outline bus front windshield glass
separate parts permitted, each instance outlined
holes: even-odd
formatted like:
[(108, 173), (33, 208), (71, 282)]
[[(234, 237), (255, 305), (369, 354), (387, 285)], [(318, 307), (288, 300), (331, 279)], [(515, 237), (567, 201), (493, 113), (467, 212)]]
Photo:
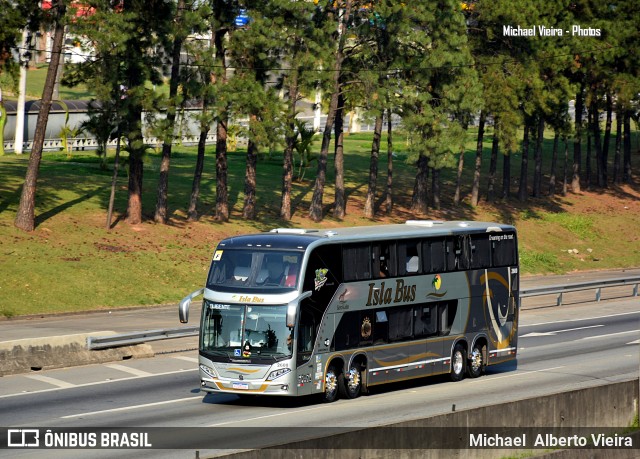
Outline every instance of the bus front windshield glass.
[(302, 252), (290, 251), (243, 249), (226, 249), (215, 251), (207, 282), (207, 289), (227, 292), (282, 293), (296, 289), (299, 277)]
[(219, 304), (206, 301), (203, 310), (201, 341), (201, 350), (208, 351), (211, 356), (236, 359), (241, 358), (279, 360), (290, 358), (292, 354), (291, 331), (286, 325), (287, 305), (269, 306), (258, 306)]

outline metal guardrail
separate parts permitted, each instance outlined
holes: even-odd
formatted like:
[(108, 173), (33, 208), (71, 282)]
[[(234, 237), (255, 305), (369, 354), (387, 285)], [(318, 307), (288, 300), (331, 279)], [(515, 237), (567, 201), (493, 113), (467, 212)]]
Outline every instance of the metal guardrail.
[(199, 327), (195, 326), (177, 328), (153, 330), (119, 334), (97, 337), (87, 337), (87, 348), (90, 350), (96, 350), (140, 344), (150, 341), (179, 338), (193, 336), (197, 336), (199, 332)]
[(520, 289), (520, 299), (534, 296), (553, 295), (557, 295), (557, 306), (562, 305), (563, 297), (564, 293), (596, 289), (595, 301), (600, 301), (602, 289), (604, 288), (624, 286), (633, 286), (632, 296), (638, 296), (640, 280), (640, 276), (634, 276), (630, 277), (620, 278), (601, 281), (592, 281), (541, 287), (536, 287), (528, 289)]
[[(96, 350), (122, 346), (141, 344), (150, 341), (194, 336), (198, 335), (199, 327), (192, 326), (178, 328), (155, 330), (120, 334), (101, 337), (87, 337), (87, 345), (89, 350)], [(529, 288), (520, 290), (520, 298), (548, 295), (557, 295), (557, 305), (561, 306), (564, 293), (596, 289), (595, 301), (600, 301), (602, 288), (625, 286), (633, 286), (632, 296), (639, 296), (640, 276), (634, 276), (600, 281), (592, 281), (568, 284)]]

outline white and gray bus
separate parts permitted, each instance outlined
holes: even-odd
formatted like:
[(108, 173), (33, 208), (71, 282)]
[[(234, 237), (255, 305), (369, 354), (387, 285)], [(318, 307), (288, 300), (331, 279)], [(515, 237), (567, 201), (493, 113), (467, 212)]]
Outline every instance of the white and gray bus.
[(516, 358), (519, 302), (519, 274), (516, 230), (513, 226), (495, 223), (412, 220), (403, 224), (312, 230), (282, 228), (259, 234), (236, 236), (221, 241), (215, 249), (205, 287), (182, 299), (179, 309), (181, 322), (187, 323), (190, 301), (204, 294), (199, 337), (199, 361), (201, 388), (205, 392), (296, 396), (320, 393), (328, 403), (340, 397), (353, 398), (379, 384), (448, 373), (454, 381), (481, 376), (485, 367)]

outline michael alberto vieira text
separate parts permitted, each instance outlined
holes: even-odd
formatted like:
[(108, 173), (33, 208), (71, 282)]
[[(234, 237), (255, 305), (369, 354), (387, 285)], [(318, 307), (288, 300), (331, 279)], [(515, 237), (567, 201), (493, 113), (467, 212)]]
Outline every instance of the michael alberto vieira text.
[[(548, 433), (546, 434), (536, 434), (534, 442), (532, 446), (545, 448), (562, 447), (584, 447), (589, 446), (597, 448), (608, 447), (612, 447), (633, 448), (633, 438), (628, 436), (623, 436), (618, 434), (606, 435), (601, 433), (597, 434), (593, 433), (587, 436), (574, 435), (566, 436), (560, 436)], [(520, 435), (508, 436), (497, 434), (470, 434), (469, 447), (496, 447), (500, 448), (505, 447), (527, 447), (529, 445), (526, 432)]]

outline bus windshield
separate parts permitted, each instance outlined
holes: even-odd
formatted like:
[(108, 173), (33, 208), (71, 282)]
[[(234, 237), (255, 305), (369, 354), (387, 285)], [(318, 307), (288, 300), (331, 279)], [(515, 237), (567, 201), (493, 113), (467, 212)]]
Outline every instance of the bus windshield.
[(257, 292), (282, 293), (288, 291), (295, 290), (298, 284), (302, 252), (290, 251), (258, 250), (253, 249), (227, 249), (215, 251), (207, 282), (207, 289), (229, 292)]
[(219, 304), (206, 301), (203, 309), (201, 342), (201, 349), (208, 352), (213, 356), (233, 358), (249, 358), (253, 360), (263, 358), (279, 360), (292, 357), (291, 332), (286, 325), (287, 305), (265, 306)]

